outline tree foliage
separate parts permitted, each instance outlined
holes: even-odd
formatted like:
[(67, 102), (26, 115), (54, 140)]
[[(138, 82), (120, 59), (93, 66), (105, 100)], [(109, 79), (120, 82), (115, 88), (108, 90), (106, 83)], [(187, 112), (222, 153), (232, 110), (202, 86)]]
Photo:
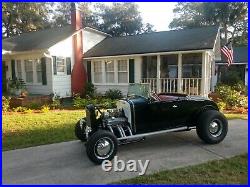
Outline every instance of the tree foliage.
[(213, 3), (209, 2), (199, 3), (191, 3), (181, 2), (176, 5), (174, 12), (176, 16), (170, 24), (169, 27), (172, 28), (188, 28), (204, 26), (215, 25), (219, 25), (223, 28), (221, 30), (223, 38), (227, 39), (231, 38), (236, 40), (235, 43), (241, 43), (247, 42), (248, 22), (248, 7), (246, 2), (223, 2), (217, 3), (219, 2)]
[[(55, 27), (59, 27), (64, 26), (70, 24), (71, 18), (71, 7), (69, 2), (60, 2), (56, 3), (2, 3), (2, 25), (3, 29), (2, 36), (8, 37), (26, 32), (39, 30), (44, 28)], [(138, 10), (138, 5), (134, 3), (114, 3), (110, 5), (99, 3), (79, 2), (76, 3), (78, 8), (82, 14), (82, 20), (83, 26), (89, 26), (110, 34), (114, 36), (130, 35), (147, 32), (151, 32), (154, 30), (152, 25), (148, 23), (144, 24), (141, 17), (140, 13)]]
[(114, 3), (110, 6), (102, 4), (99, 4), (99, 7), (98, 7), (100, 11), (99, 16), (101, 19), (100, 28), (101, 30), (114, 36), (129, 35), (141, 33), (143, 25), (142, 23), (142, 19), (138, 10), (138, 6), (134, 3)]
[(35, 31), (38, 30), (49, 27), (49, 21), (48, 17), (50, 9), (50, 4), (44, 3), (2, 3), (2, 36), (4, 37), (8, 37), (19, 34), (25, 32)]
[[(81, 11), (83, 20), (82, 21), (84, 26), (90, 26), (114, 36), (131, 35), (146, 32), (153, 32), (153, 25), (149, 24), (143, 24), (142, 19), (138, 10), (138, 5), (134, 3), (113, 3), (112, 5), (108, 5), (101, 3), (77, 3), (79, 10)], [(58, 3), (53, 17), (54, 25), (59, 26), (65, 25), (70, 23), (70, 3)]]

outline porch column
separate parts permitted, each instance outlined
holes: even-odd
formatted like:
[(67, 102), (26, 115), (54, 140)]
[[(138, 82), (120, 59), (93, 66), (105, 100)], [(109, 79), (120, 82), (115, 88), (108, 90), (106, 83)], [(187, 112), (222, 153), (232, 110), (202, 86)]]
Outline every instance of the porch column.
[(157, 92), (160, 93), (161, 91), (161, 85), (160, 76), (161, 70), (160, 66), (161, 62), (160, 63), (161, 59), (160, 61), (160, 55), (157, 55)]
[(204, 52), (202, 52), (202, 73), (201, 88), (201, 94), (202, 96), (206, 96), (206, 74), (207, 70), (206, 61), (206, 53)]
[(178, 93), (182, 93), (182, 55), (180, 52), (178, 55), (178, 76), (177, 87), (177, 91)]

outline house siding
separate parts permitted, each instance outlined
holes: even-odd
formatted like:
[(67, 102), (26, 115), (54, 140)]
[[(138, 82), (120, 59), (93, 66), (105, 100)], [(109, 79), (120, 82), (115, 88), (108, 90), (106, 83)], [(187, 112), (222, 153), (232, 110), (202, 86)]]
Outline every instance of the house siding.
[[(128, 89), (128, 83), (115, 83), (111, 84), (105, 83), (93, 83), (99, 93), (104, 94), (107, 90), (112, 89), (117, 89), (121, 91), (123, 95), (127, 95)], [(136, 83), (140, 83), (141, 79), (141, 66), (142, 58), (140, 57), (134, 57), (132, 56), (125, 59), (134, 59), (135, 68), (134, 71), (134, 82)], [(91, 73), (92, 75), (92, 80), (94, 80), (93, 77), (93, 64), (92, 66), (91, 65), (92, 69)], [(120, 58), (113, 58), (113, 60), (122, 59)], [(99, 60), (103, 60), (105, 59), (101, 59)], [(129, 75), (129, 72), (128, 73)]]
[(106, 37), (107, 36), (103, 35), (93, 32), (87, 30), (83, 30), (83, 53), (84, 53), (93, 47), (100, 42), (106, 38)]
[[(51, 72), (53, 84), (53, 93), (61, 97), (66, 97), (71, 96), (71, 75), (67, 75), (67, 72), (65, 68), (65, 73), (59, 73), (55, 75), (52, 70), (52, 72)], [(48, 49), (50, 56), (65, 57), (63, 58), (70, 57), (71, 59), (71, 70), (73, 69), (74, 63), (73, 52), (72, 41), (72, 37), (68, 37), (68, 38), (56, 44)], [(51, 59), (51, 68), (52, 66), (52, 57)]]
[[(61, 97), (68, 97), (72, 95), (71, 90), (71, 75), (64, 74), (60, 74), (54, 75), (52, 72), (53, 88), (53, 93), (60, 96)], [(71, 71), (73, 70), (74, 64), (74, 56), (73, 49), (72, 36), (58, 43), (48, 49), (50, 56), (55, 56), (70, 57), (71, 59)], [(83, 30), (83, 52), (85, 52), (104, 39), (106, 36), (93, 32), (87, 30)]]
[[(52, 86), (52, 76), (51, 74), (52, 70), (50, 60), (49, 58), (46, 58), (46, 72), (47, 84), (45, 85), (40, 84), (42, 83), (36, 83), (34, 80), (37, 78), (36, 71), (33, 72), (33, 79), (34, 83), (26, 83), (26, 87), (27, 91), (31, 94), (35, 94), (48, 95), (52, 93), (53, 93)], [(22, 74), (22, 79), (26, 82), (25, 66), (24, 61), (24, 60), (33, 59), (42, 59), (40, 58), (44, 57), (43, 52), (35, 52), (31, 54), (30, 53), (13, 55), (6, 57), (3, 59), (6, 63), (7, 68), (6, 75), (7, 80), (9, 79), (11, 80), (12, 79), (11, 72), (12, 71), (11, 64), (11, 60), (14, 59), (15, 61), (20, 60), (21, 66)], [(15, 64), (15, 71), (17, 75), (17, 61)], [(33, 65), (33, 70), (35, 70), (34, 66)]]

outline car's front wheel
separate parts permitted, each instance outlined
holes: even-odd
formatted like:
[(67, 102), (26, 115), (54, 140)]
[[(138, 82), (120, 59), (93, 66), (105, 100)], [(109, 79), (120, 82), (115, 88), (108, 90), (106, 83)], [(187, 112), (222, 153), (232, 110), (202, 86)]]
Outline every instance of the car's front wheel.
[(88, 156), (90, 160), (97, 164), (101, 164), (104, 160), (112, 160), (116, 154), (117, 152), (118, 146), (118, 142), (116, 137), (111, 132), (104, 130), (98, 130), (89, 138), (87, 143), (86, 146), (86, 151)]
[(214, 110), (210, 110), (203, 112), (199, 117), (198, 119), (198, 123), (196, 129), (198, 135), (200, 139), (201, 139), (206, 143), (211, 144), (215, 144), (220, 142), (224, 139), (227, 134), (228, 130), (228, 124), (227, 120), (223, 114), (218, 111)]
[(83, 118), (77, 122), (75, 126), (75, 136), (80, 140), (84, 142), (85, 142), (87, 138), (86, 137), (85, 131), (86, 127), (86, 120), (87, 119)]

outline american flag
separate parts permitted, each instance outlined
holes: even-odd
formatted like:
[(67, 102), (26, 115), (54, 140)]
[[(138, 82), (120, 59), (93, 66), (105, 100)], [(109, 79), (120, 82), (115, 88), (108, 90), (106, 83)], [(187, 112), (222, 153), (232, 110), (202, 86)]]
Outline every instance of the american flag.
[(233, 53), (232, 42), (231, 40), (221, 48), (222, 53), (226, 56), (228, 65), (229, 67), (233, 62)]

